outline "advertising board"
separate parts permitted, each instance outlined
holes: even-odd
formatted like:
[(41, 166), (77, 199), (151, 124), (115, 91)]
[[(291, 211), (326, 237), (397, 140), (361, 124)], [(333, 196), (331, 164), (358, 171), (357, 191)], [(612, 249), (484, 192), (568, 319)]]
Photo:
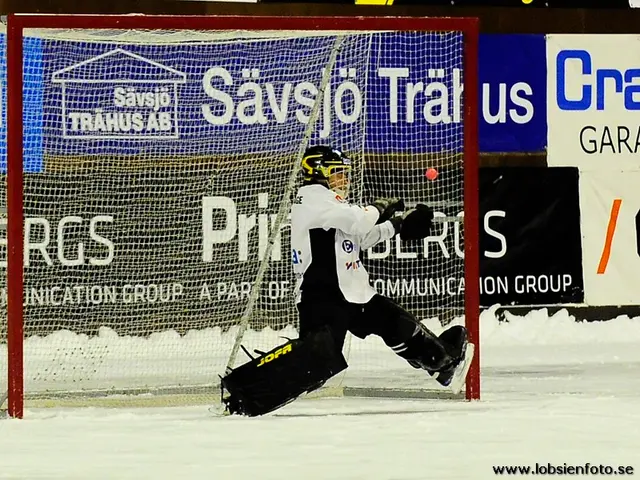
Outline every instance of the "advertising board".
[[(25, 230), (25, 302), (29, 324), (93, 332), (101, 324), (136, 335), (173, 327), (182, 331), (195, 328), (232, 325), (243, 314), (283, 191), (277, 169), (265, 169), (261, 185), (240, 187), (233, 180), (237, 174), (234, 165), (214, 160), (149, 169), (125, 169), (127, 158), (89, 168), (26, 176), (25, 191), (27, 195)], [(570, 168), (542, 169), (481, 169), (480, 242), (481, 266), (481, 305), (502, 304), (528, 305), (583, 302), (576, 169)], [(459, 310), (464, 306), (463, 235), (460, 221), (435, 223), (431, 236), (419, 242), (401, 242), (397, 237), (366, 251), (362, 258), (375, 290), (394, 299), (421, 318)], [(295, 320), (289, 230), (285, 224), (277, 238), (256, 307), (256, 323), (275, 327)], [(457, 206), (441, 208), (437, 194), (417, 198), (415, 189), (399, 190), (397, 195), (435, 205), (436, 215), (451, 217), (463, 214)], [(371, 168), (364, 173), (365, 190), (388, 171)], [(0, 267), (6, 267), (6, 239), (4, 231), (0, 251)], [(6, 302), (6, 289), (3, 285), (0, 299)]]
[(484, 216), (482, 221), (484, 233), (480, 238), (481, 260), (481, 304), (487, 306), (497, 303), (504, 305), (537, 305), (571, 303), (582, 303), (584, 299), (580, 227), (580, 208), (578, 190), (578, 171), (574, 168), (506, 168), (485, 168), (481, 170), (480, 210)]
[[(320, 36), (237, 42), (205, 42), (186, 46), (173, 44), (118, 45), (47, 40), (44, 45), (46, 88), (45, 109), (48, 113), (44, 132), (46, 151), (57, 156), (82, 150), (97, 154), (118, 150), (126, 154), (157, 153), (166, 155), (239, 154), (262, 143), (277, 151), (289, 150), (293, 139), (303, 135), (335, 38)], [(369, 153), (436, 153), (462, 150), (463, 133), (463, 37), (455, 32), (419, 34), (404, 32), (348, 36), (341, 47), (332, 76), (323, 96), (314, 141), (333, 142), (345, 150), (363, 147)], [(543, 151), (546, 145), (545, 47), (543, 35), (482, 35), (479, 49), (480, 129), (480, 150), (488, 152), (524, 152)]]
[[(43, 168), (43, 156), (111, 153), (126, 154), (196, 155), (238, 153), (247, 148), (238, 140), (239, 136), (259, 145), (265, 137), (275, 149), (288, 149), (277, 139), (290, 139), (304, 131), (314, 93), (322, 74), (322, 61), (318, 57), (326, 54), (331, 41), (315, 39), (315, 65), (303, 62), (311, 43), (300, 42), (276, 64), (255, 45), (235, 46), (209, 44), (188, 50), (175, 45), (124, 46), (111, 43), (65, 42), (26, 37), (24, 50), (25, 172), (40, 172)], [(385, 34), (374, 38), (369, 55), (358, 40), (345, 50), (323, 102), (315, 141), (340, 143), (344, 150), (364, 144), (370, 152), (410, 152), (419, 153), (460, 149), (463, 133), (461, 123), (462, 94), (462, 45), (460, 35), (437, 35)], [(480, 152), (540, 152), (546, 147), (545, 47), (543, 35), (481, 35), (479, 48)], [(6, 35), (0, 33), (0, 171), (6, 169)], [(397, 54), (401, 51), (410, 52), (409, 46), (430, 55)]]
[(548, 35), (547, 40), (548, 82), (548, 165), (553, 166), (577, 166), (581, 171), (592, 170), (640, 170), (640, 127), (638, 121), (638, 112), (640, 108), (640, 50), (635, 46), (640, 45), (640, 35)]
[(637, 305), (640, 301), (640, 292), (637, 287), (640, 274), (640, 189), (640, 172), (600, 171), (587, 171), (580, 174), (581, 227), (583, 240), (583, 257), (585, 288), (585, 301), (590, 305)]

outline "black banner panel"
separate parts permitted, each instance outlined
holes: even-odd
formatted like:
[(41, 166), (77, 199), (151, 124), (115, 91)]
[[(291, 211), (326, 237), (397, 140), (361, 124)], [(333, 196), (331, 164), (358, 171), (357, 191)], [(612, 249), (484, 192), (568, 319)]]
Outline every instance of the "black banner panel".
[(578, 169), (569, 168), (485, 168), (480, 171), (480, 187), (481, 235), (480, 240), (481, 262), (481, 305), (488, 306), (498, 303), (504, 305), (531, 305), (573, 303), (581, 303), (584, 299), (578, 182)]
[[(25, 175), (25, 304), (26, 330), (44, 333), (67, 329), (80, 333), (94, 333), (107, 326), (122, 334), (144, 335), (169, 328), (184, 333), (191, 329), (235, 326), (243, 314), (282, 198), (287, 169), (253, 163), (204, 160), (200, 163), (170, 161), (164, 166), (128, 165), (126, 159), (110, 162), (51, 163), (47, 173)], [(572, 168), (514, 168), (480, 170), (480, 201), (481, 305), (578, 303), (583, 301), (577, 171)], [(414, 312), (419, 318), (460, 314), (464, 307), (464, 241), (461, 190), (444, 167), (436, 181), (425, 181), (423, 170), (402, 168), (380, 161), (359, 173), (363, 188), (355, 192), (365, 203), (378, 196), (400, 195), (410, 203), (431, 203), (442, 221), (435, 223), (431, 236), (423, 241), (401, 242), (397, 236), (364, 252), (361, 258), (375, 289)], [(280, 328), (296, 321), (288, 220), (277, 237), (251, 320), (254, 327), (268, 326)], [(251, 167), (258, 181), (251, 185), (243, 184), (241, 172)], [(2, 245), (0, 261), (6, 267), (6, 240)], [(6, 306), (7, 292), (3, 284), (0, 299)]]

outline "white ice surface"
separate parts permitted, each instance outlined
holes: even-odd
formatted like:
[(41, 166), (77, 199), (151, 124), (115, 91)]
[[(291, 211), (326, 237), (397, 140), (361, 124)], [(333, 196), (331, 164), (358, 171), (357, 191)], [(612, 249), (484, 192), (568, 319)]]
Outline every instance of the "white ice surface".
[[(547, 464), (633, 466), (637, 476), (640, 468), (640, 319), (620, 318), (606, 322), (577, 323), (563, 311), (550, 318), (543, 310), (521, 317), (509, 317), (510, 322), (499, 324), (489, 311), (481, 319), (482, 401), (338, 399), (299, 400), (263, 418), (215, 417), (204, 406), (145, 409), (27, 409), (25, 419), (0, 421), (0, 478), (41, 479), (297, 479), (496, 479), (491, 466)], [(389, 381), (394, 381), (401, 370), (390, 369)], [(375, 376), (383, 377), (381, 365)]]

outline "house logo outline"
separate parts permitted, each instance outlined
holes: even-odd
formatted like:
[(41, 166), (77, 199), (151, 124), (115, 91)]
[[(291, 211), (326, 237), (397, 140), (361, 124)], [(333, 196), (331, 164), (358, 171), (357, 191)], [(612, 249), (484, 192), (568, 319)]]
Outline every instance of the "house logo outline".
[[(62, 122), (63, 138), (87, 140), (96, 139), (127, 139), (134, 140), (155, 139), (159, 140), (180, 138), (178, 118), (178, 85), (187, 83), (187, 74), (176, 69), (121, 48), (116, 48), (109, 51), (55, 71), (51, 76), (52, 83), (61, 85), (62, 95)], [(129, 85), (136, 84), (167, 84), (172, 86), (173, 100), (174, 104), (172, 133), (167, 135), (124, 134), (120, 135), (102, 134), (92, 134), (85, 135), (69, 134), (67, 130), (67, 84), (106, 84), (104, 83)], [(114, 62), (118, 62), (118, 58), (125, 61), (143, 63), (147, 68), (151, 67), (155, 70), (153, 75), (149, 75), (148, 78), (94, 78), (86, 74), (77, 75), (90, 65), (93, 67), (105, 61), (105, 71), (112, 71)]]

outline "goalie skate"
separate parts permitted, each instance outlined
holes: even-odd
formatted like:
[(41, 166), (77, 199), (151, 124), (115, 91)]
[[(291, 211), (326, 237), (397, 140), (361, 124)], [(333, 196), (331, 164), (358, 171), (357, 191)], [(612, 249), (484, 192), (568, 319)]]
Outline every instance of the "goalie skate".
[(454, 394), (459, 394), (463, 386), (473, 360), (475, 348), (474, 344), (470, 343), (466, 343), (464, 350), (464, 355), (460, 362), (452, 368), (441, 372), (436, 376), (436, 380), (442, 385), (449, 388), (450, 391)]

